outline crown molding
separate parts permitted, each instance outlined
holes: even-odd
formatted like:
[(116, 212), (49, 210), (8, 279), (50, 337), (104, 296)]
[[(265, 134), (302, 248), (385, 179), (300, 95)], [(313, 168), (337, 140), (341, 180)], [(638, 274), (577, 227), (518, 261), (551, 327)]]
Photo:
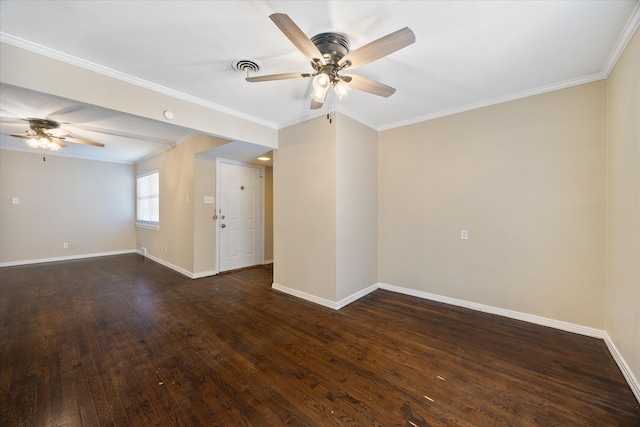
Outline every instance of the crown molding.
[(481, 101), (447, 110), (440, 111), (408, 120), (394, 123), (380, 127), (378, 130), (383, 131), (427, 121), (439, 118), (486, 107), (529, 97), (545, 93), (567, 88), (584, 84), (604, 79), (607, 77), (602, 71), (598, 73), (549, 85), (504, 96)]
[(603, 74), (607, 77), (611, 73), (617, 62), (640, 25), (640, 3), (638, 3), (634, 11), (627, 22), (624, 29), (620, 35), (603, 69)]
[(376, 131), (380, 131), (380, 128), (367, 119), (340, 105), (335, 105), (330, 108), (315, 111), (300, 117), (294, 120), (282, 123), (278, 125), (278, 130), (279, 130), (317, 118), (328, 114), (339, 113), (359, 123)]
[(337, 112), (371, 129), (376, 131), (380, 131), (380, 126), (372, 122), (368, 119), (362, 116), (355, 113), (349, 109), (339, 104), (336, 108)]
[(317, 110), (313, 110), (308, 113), (293, 120), (285, 122), (279, 123), (276, 128), (279, 130), (317, 118), (327, 114), (333, 113), (337, 110), (334, 106), (333, 108), (325, 110), (326, 109)]
[(225, 114), (261, 125), (273, 129), (278, 129), (277, 125), (273, 123), (202, 99), (117, 71), (92, 62), (81, 59), (35, 43), (0, 32), (0, 42), (19, 48), (90, 71), (115, 79), (169, 96)]

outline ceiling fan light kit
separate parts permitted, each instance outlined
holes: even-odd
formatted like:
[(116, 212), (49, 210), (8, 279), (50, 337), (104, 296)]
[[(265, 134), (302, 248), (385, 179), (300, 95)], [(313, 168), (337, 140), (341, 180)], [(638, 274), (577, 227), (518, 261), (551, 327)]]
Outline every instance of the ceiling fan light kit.
[(55, 141), (46, 136), (38, 138), (34, 137), (27, 139), (26, 142), (29, 146), (35, 149), (41, 149), (53, 151), (56, 151), (63, 147)]
[(23, 134), (9, 134), (10, 136), (24, 140), (31, 148), (52, 151), (56, 151), (67, 146), (64, 141), (74, 143), (99, 147), (104, 147), (104, 144), (69, 137), (67, 132), (53, 132), (60, 129), (60, 123), (53, 120), (34, 118), (22, 119), (30, 124), (30, 129)]
[(286, 14), (276, 13), (269, 17), (283, 33), (295, 46), (302, 53), (310, 60), (315, 73), (286, 73), (251, 77), (247, 76), (246, 81), (251, 82), (259, 82), (297, 78), (313, 77), (310, 109), (317, 109), (323, 107), (330, 85), (341, 101), (353, 88), (385, 98), (395, 93), (395, 89), (382, 83), (357, 75), (341, 75), (340, 72), (348, 68), (353, 69), (386, 56), (415, 42), (415, 34), (407, 27), (389, 34), (351, 52), (349, 40), (346, 35), (334, 32), (320, 33), (309, 39), (305, 34)]

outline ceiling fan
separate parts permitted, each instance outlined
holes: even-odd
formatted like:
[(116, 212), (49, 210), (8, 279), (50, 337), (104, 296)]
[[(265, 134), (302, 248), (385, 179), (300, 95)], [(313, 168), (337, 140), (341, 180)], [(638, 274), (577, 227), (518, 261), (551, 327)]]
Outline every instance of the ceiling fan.
[(311, 60), (314, 73), (287, 73), (249, 77), (245, 80), (249, 82), (258, 82), (298, 78), (313, 77), (313, 90), (311, 96), (311, 109), (317, 109), (323, 107), (329, 88), (333, 86), (337, 96), (341, 100), (353, 88), (379, 96), (388, 97), (392, 95), (396, 89), (377, 81), (362, 76), (350, 74), (339, 74), (344, 70), (357, 68), (388, 55), (415, 42), (415, 35), (412, 30), (406, 27), (371, 42), (351, 52), (349, 40), (346, 35), (334, 32), (320, 33), (309, 39), (287, 14), (275, 13), (269, 17), (299, 51)]
[(81, 144), (98, 147), (104, 147), (104, 144), (71, 137), (69, 133), (62, 128), (60, 123), (50, 119), (28, 118), (19, 120), (29, 122), (30, 129), (25, 131), (25, 134), (5, 134), (16, 138), (25, 139), (27, 144), (33, 148), (38, 148), (52, 151), (56, 151), (63, 147), (67, 147), (66, 142)]

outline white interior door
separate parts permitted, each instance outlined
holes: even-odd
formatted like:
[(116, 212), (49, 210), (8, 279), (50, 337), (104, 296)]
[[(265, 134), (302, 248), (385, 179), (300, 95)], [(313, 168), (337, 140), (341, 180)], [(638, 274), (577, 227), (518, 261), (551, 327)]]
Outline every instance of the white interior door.
[(262, 169), (253, 167), (221, 162), (219, 166), (219, 216), (218, 227), (220, 247), (219, 253), (220, 271), (225, 271), (260, 264), (262, 260), (262, 233), (261, 229), (262, 213)]

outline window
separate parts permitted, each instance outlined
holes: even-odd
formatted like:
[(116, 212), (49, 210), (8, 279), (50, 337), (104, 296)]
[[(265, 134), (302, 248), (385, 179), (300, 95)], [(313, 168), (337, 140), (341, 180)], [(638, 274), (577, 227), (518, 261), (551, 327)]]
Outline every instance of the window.
[(137, 177), (137, 225), (153, 227), (155, 228), (159, 227), (159, 171), (154, 171), (147, 174), (143, 175)]

